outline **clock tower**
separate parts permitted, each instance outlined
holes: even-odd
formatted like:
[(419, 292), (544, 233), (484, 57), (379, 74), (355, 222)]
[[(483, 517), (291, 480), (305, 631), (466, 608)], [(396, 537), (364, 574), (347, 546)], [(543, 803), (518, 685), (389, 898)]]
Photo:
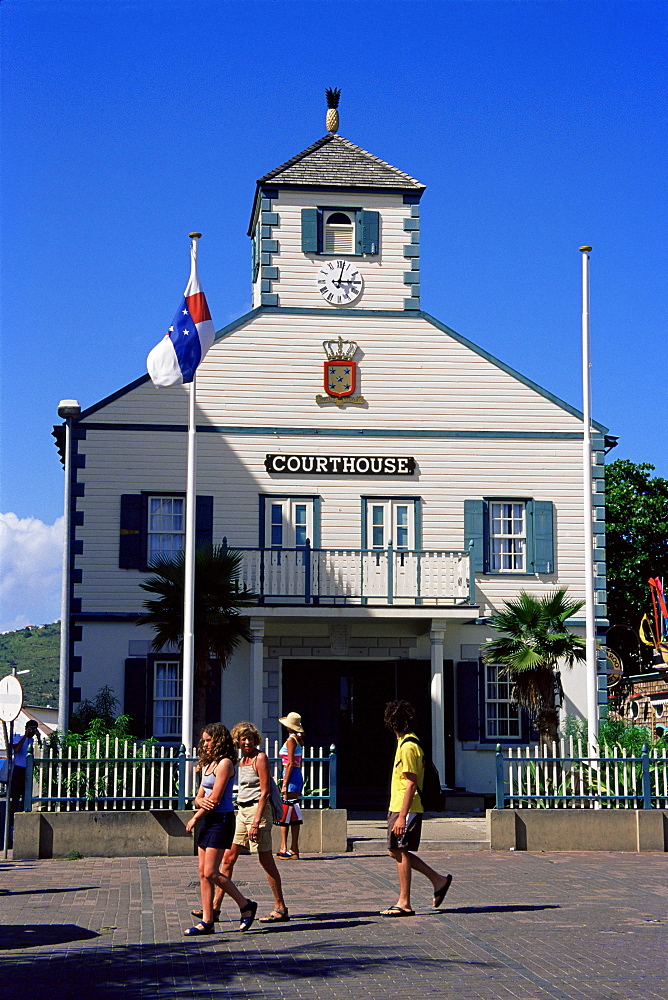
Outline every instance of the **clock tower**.
[(328, 115), (327, 124), (332, 130), (319, 140), (258, 180), (249, 230), (253, 248), (253, 306), (331, 310), (382, 310), (415, 311), (420, 309), (420, 201), (425, 185), (337, 134), (338, 118)]

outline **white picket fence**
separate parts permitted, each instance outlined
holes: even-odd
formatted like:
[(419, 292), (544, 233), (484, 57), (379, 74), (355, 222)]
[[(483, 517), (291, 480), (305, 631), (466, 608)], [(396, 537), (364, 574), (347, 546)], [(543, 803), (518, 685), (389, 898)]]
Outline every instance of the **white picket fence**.
[[(153, 744), (125, 743), (107, 736), (104, 740), (68, 748), (36, 748), (26, 773), (25, 811), (73, 811), (141, 809), (150, 810), (188, 808), (200, 784), (196, 748), (186, 753), (176, 747)], [(324, 752), (322, 747), (305, 747), (303, 759), (304, 789), (300, 802), (304, 808), (326, 808), (335, 806), (336, 754), (333, 746)], [(279, 755), (279, 742), (265, 739), (263, 748), (269, 758), (274, 778), (279, 781), (282, 770)]]
[(551, 752), (546, 754), (543, 747), (516, 747), (497, 752), (496, 787), (497, 808), (668, 808), (668, 750), (655, 748), (635, 754), (618, 747), (602, 745), (596, 757), (590, 757), (582, 741), (571, 738), (552, 744)]

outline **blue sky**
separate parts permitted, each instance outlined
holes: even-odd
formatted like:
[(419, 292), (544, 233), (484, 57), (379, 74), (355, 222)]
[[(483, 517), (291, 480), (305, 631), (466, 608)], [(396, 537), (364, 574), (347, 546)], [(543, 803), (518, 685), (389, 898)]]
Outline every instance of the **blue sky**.
[[(36, 535), (53, 551), (53, 527), (62, 510), (62, 473), (50, 435), (59, 398), (78, 398), (84, 408), (144, 373), (146, 355), (170, 322), (188, 276), (188, 231), (201, 230), (200, 273), (215, 323), (220, 328), (250, 307), (250, 243), (246, 234), (255, 180), (324, 134), (324, 87), (341, 86), (341, 134), (427, 184), (422, 204), (422, 304), (430, 313), (563, 399), (581, 406), (579, 245), (590, 244), (593, 414), (621, 439), (614, 456), (649, 462), (668, 477), (663, 371), (666, 314), (666, 40), (668, 6), (655, 2), (432, 0), (4, 0), (0, 7), (3, 56), (2, 482), (0, 528), (6, 551), (5, 601), (41, 557)], [(42, 604), (30, 606), (31, 586), (0, 622), (57, 618), (58, 601), (51, 584)]]

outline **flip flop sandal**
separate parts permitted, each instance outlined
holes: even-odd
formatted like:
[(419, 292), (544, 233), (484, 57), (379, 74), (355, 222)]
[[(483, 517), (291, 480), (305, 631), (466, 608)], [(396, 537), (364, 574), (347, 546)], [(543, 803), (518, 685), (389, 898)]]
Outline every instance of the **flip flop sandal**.
[(291, 852), (277, 852), (275, 856), (278, 858), (285, 859), (290, 859), (292, 856)]
[[(245, 932), (251, 927), (255, 919), (258, 906), (257, 902), (248, 899), (246, 906), (239, 912), (242, 914), (239, 927), (239, 932)], [(242, 915), (247, 912), (249, 915), (245, 917)]]
[[(220, 914), (221, 910), (213, 908), (213, 922), (220, 922)], [(190, 913), (194, 916), (201, 919), (203, 916), (203, 912), (200, 908), (196, 910), (191, 910)]]
[(411, 909), (410, 910), (394, 905), (383, 911), (380, 911), (380, 916), (393, 918), (415, 916), (415, 911)]
[(433, 901), (433, 908), (438, 909), (441, 905), (449, 889), (452, 882), (452, 875), (448, 874), (446, 877), (446, 881), (443, 887), (437, 891), (434, 892)]
[(267, 916), (259, 918), (259, 922), (269, 924), (271, 923), (286, 922), (290, 920), (288, 910), (281, 910), (276, 908)]
[(214, 921), (208, 922), (201, 921), (200, 924), (196, 925), (185, 930), (183, 935), (190, 936), (212, 934), (215, 932)]

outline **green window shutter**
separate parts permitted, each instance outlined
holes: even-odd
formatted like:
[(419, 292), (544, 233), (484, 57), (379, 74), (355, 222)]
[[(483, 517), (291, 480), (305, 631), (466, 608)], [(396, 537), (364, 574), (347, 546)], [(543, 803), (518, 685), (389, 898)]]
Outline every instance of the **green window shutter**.
[(123, 706), (124, 714), (131, 716), (130, 729), (133, 735), (142, 739), (151, 735), (152, 721), (153, 664), (148, 662), (146, 658), (137, 657), (125, 659), (125, 668)]
[(482, 573), (486, 571), (487, 559), (485, 549), (485, 502), (481, 500), (464, 500), (464, 548), (471, 551), (471, 570), (476, 573)]
[(119, 568), (138, 569), (144, 568), (146, 555), (146, 498), (140, 494), (125, 494), (120, 496), (120, 505)]
[(531, 505), (533, 509), (533, 571), (537, 573), (553, 573), (555, 568), (553, 519), (554, 521), (553, 506), (552, 501), (542, 501), (534, 500)]
[(457, 738), (462, 741), (477, 741), (480, 737), (480, 719), (479, 666), (478, 661), (459, 661), (457, 665)]
[(370, 254), (375, 255), (379, 253), (379, 232), (380, 228), (379, 215), (378, 211), (371, 211), (361, 210), (357, 215), (357, 221), (359, 252), (363, 254)]
[(196, 549), (205, 546), (209, 546), (213, 544), (213, 496), (199, 495), (196, 498), (196, 509), (195, 513), (196, 521)]
[(322, 213), (320, 209), (309, 209), (301, 210), (302, 234), (302, 250), (306, 253), (317, 253), (321, 252), (322, 244)]

